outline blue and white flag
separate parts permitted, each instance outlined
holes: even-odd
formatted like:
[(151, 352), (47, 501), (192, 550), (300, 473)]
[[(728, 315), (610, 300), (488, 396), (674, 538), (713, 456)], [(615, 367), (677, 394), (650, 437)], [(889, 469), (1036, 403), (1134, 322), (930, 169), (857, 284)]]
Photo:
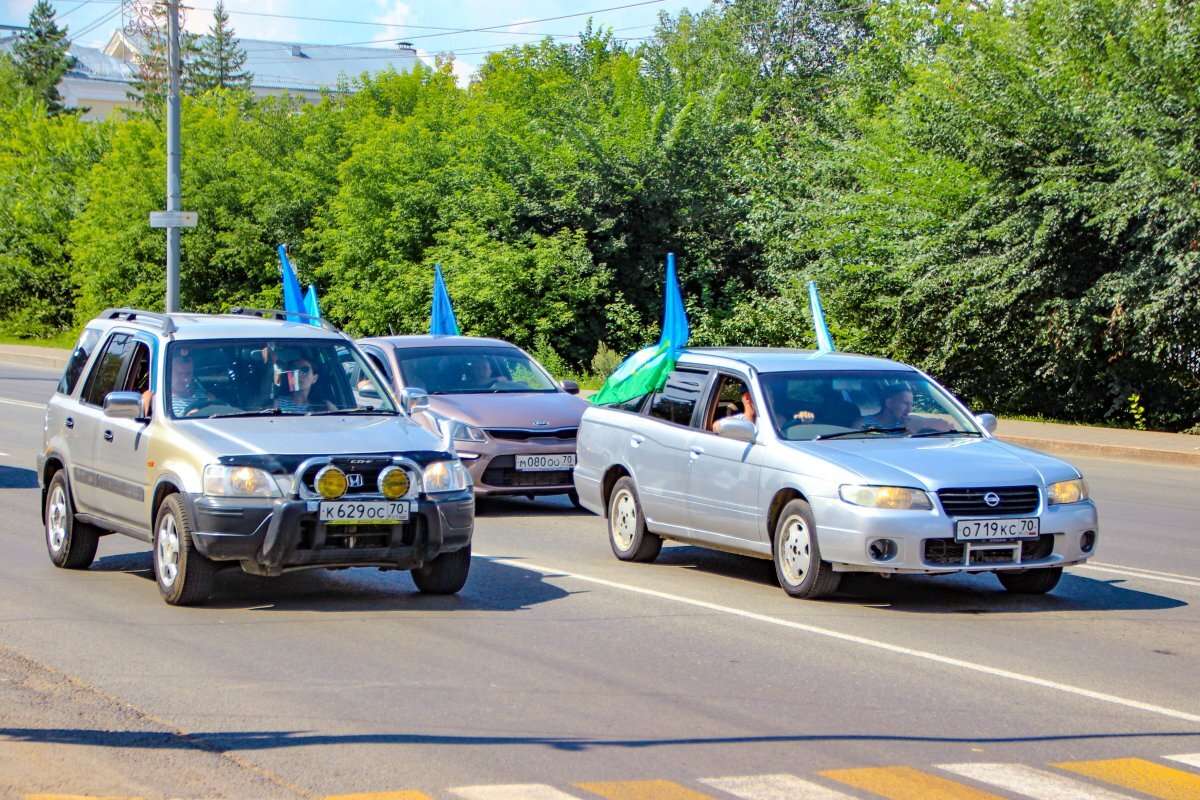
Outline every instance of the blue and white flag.
[(433, 335), (459, 335), (459, 330), (451, 303), (445, 284), (440, 264), (435, 266), (434, 286), (429, 333)]
[[(281, 262), (284, 307), (283, 311), (293, 313), (302, 314), (306, 313), (304, 297), (296, 274), (287, 255), (287, 247), (284, 243), (277, 247)], [(289, 321), (301, 321), (300, 317), (289, 317)]]
[(808, 287), (811, 309), (818, 348), (819, 352), (834, 352), (835, 349), (831, 335), (827, 326), (818, 293), (817, 287), (814, 281), (809, 281)]

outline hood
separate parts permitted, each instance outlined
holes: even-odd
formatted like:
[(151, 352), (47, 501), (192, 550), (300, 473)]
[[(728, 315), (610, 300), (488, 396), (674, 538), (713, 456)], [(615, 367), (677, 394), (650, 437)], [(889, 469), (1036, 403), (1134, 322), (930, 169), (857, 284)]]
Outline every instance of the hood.
[(319, 452), (330, 455), (364, 453), (431, 451), (442, 450), (438, 438), (404, 416), (347, 416), (310, 417), (288, 416), (191, 420), (176, 420), (178, 431), (190, 438), (198, 445), (211, 450), (215, 456), (253, 454), (296, 455)]
[(561, 392), (546, 393), (509, 392), (505, 393), (457, 394), (430, 395), (430, 410), (441, 415), (482, 428), (499, 428), (533, 430), (549, 430), (578, 427), (583, 413), (589, 404), (576, 396)]
[(894, 439), (852, 439), (788, 443), (808, 454), (820, 457), (858, 475), (865, 484), (923, 487), (930, 490), (954, 487), (983, 487), (1045, 484), (1079, 477), (1079, 472), (1065, 461), (995, 439), (981, 438), (923, 439), (898, 438)]

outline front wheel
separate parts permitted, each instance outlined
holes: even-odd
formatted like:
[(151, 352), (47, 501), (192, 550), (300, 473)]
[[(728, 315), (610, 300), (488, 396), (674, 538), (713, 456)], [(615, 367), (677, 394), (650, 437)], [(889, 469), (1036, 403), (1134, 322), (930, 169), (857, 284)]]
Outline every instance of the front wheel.
[(159, 508), (153, 543), (153, 564), (156, 580), (161, 596), (169, 605), (190, 605), (200, 603), (209, 597), (216, 568), (215, 564), (198, 552), (193, 541), (194, 529), (186, 508), (177, 495), (173, 494), (165, 498)]
[(100, 532), (95, 526), (78, 521), (75, 517), (65, 470), (59, 470), (52, 478), (47, 491), (44, 516), (47, 548), (50, 559), (55, 566), (66, 569), (86, 570), (93, 562), (97, 551)]
[(840, 581), (840, 574), (833, 571), (832, 566), (821, 558), (813, 513), (808, 503), (799, 499), (791, 500), (784, 508), (776, 527), (773, 558), (778, 581), (786, 593), (793, 597), (808, 599), (819, 599), (835, 592)]
[(465, 548), (441, 554), (419, 568), (411, 570), (411, 576), (419, 591), (431, 594), (454, 594), (461, 590), (467, 581), (471, 560), (471, 547), (469, 543)]
[(618, 560), (634, 562), (653, 562), (659, 554), (663, 543), (661, 537), (649, 531), (639, 501), (634, 480), (627, 476), (618, 480), (609, 499), (608, 522), (611, 549)]
[(1055, 588), (1059, 582), (1063, 571), (1061, 567), (1035, 569), (1019, 572), (999, 571), (995, 573), (1002, 586), (1009, 592), (1023, 594), (1045, 594)]

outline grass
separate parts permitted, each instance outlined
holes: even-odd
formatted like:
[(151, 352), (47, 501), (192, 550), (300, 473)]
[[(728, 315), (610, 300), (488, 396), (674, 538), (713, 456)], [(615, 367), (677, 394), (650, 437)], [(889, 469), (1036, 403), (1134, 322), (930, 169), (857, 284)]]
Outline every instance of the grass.
[(63, 333), (55, 337), (43, 339), (30, 339), (0, 334), (0, 344), (33, 346), (60, 349), (72, 349), (78, 338), (78, 332), (73, 331)]

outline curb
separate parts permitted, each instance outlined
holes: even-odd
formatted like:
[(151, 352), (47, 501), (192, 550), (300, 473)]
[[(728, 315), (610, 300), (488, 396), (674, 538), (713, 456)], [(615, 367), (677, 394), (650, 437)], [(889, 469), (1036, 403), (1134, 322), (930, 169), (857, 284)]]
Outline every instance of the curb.
[(60, 370), (65, 369), (71, 351), (61, 350), (54, 350), (29, 346), (0, 346), (0, 362), (5, 362)]
[(1200, 452), (1191, 453), (1138, 447), (1134, 446), (1091, 443), (1013, 436), (1006, 436), (1001, 434), (996, 437), (1003, 441), (1041, 451), (1060, 455), (1107, 458), (1169, 466), (1200, 468)]

